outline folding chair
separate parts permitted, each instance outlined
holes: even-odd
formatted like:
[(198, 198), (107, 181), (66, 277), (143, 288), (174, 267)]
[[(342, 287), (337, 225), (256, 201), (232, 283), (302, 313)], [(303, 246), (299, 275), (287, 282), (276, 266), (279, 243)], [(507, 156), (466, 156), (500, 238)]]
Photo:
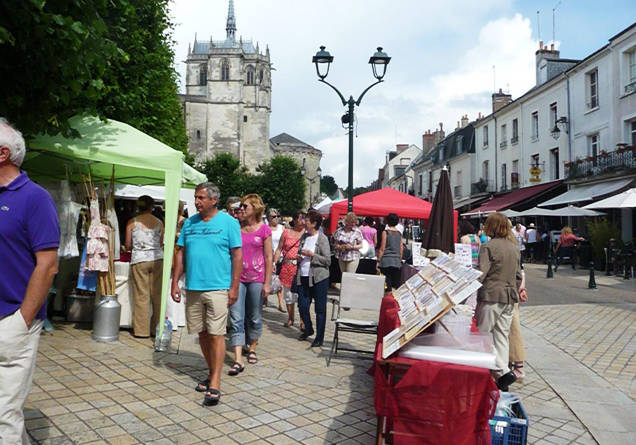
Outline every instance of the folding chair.
[[(338, 350), (373, 354), (373, 351), (339, 347), (339, 336), (341, 332), (377, 335), (377, 326), (382, 298), (384, 294), (385, 276), (360, 274), (345, 272), (342, 277), (339, 301), (333, 299), (332, 319), (335, 323), (335, 330), (331, 350), (326, 364), (329, 366), (332, 355), (337, 355)], [(374, 320), (363, 320), (341, 317), (341, 310), (350, 310), (348, 309), (374, 311)], [(336, 303), (338, 307), (338, 314), (334, 317)]]

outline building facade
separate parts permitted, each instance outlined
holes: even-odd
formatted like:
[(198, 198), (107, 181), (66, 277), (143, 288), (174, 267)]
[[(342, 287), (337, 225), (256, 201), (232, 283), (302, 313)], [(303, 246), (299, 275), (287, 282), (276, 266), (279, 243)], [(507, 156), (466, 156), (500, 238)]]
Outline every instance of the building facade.
[[(379, 183), (381, 175), (382, 188), (389, 187), (399, 190), (402, 186), (402, 191), (406, 193), (413, 183), (413, 179), (412, 175), (405, 175), (407, 169), (411, 163), (421, 154), (422, 150), (414, 144), (398, 144), (395, 151), (390, 151), (386, 153), (385, 164), (379, 177)], [(408, 185), (405, 181), (409, 181)]]
[(271, 67), (269, 47), (262, 53), (258, 45), (237, 36), (233, 0), (230, 0), (226, 25), (226, 38), (222, 40), (197, 41), (196, 35), (194, 43), (189, 47), (186, 63), (186, 93), (180, 97), (183, 103), (186, 127), (189, 139), (189, 152), (200, 162), (210, 159), (217, 153), (229, 152), (251, 171), (260, 163), (270, 158), (273, 154), (269, 142), (271, 103)]

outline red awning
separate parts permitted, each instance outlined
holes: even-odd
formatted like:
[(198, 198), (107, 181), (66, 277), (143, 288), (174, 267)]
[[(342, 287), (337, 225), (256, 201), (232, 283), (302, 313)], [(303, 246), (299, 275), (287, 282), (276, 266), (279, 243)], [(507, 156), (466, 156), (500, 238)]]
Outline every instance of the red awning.
[(462, 216), (474, 216), (483, 215), (510, 208), (537, 195), (541, 194), (561, 185), (563, 181), (560, 180), (550, 182), (522, 188), (494, 198), (486, 202), (479, 207), (462, 214)]

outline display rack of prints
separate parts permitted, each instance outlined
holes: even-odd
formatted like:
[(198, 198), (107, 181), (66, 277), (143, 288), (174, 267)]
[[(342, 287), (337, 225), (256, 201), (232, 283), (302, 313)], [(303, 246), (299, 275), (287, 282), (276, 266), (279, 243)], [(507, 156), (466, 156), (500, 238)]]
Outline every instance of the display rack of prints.
[(482, 272), (466, 266), (443, 253), (433, 261), (424, 265), (420, 271), (408, 279), (393, 295), (397, 302), (399, 307), (400, 326), (384, 336), (382, 357), (386, 358), (398, 350), (439, 319), (456, 305), (459, 304), (480, 288), (481, 284), (478, 280)]

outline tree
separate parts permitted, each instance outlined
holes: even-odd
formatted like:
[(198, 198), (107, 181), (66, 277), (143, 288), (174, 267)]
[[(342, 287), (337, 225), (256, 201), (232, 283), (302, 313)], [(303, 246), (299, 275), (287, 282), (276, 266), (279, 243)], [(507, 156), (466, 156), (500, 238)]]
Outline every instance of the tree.
[(26, 0), (15, 2), (0, 2), (0, 93), (0, 115), (9, 119), (27, 136), (43, 132), (51, 134), (61, 133), (66, 136), (74, 134), (68, 123), (69, 118), (81, 111), (96, 112), (98, 100), (105, 95), (104, 73), (110, 63), (116, 63), (124, 57), (110, 37), (108, 28), (103, 18), (110, 7), (118, 7), (118, 0), (76, 0), (72, 2), (61, 0)]
[(201, 172), (205, 174), (209, 181), (213, 182), (219, 189), (221, 195), (219, 199), (218, 208), (223, 208), (226, 206), (227, 198), (231, 196), (243, 196), (246, 192), (246, 188), (249, 175), (244, 167), (240, 165), (239, 160), (229, 153), (217, 153), (215, 157), (207, 161), (203, 164), (197, 167)]
[(106, 93), (98, 103), (98, 108), (105, 116), (125, 122), (176, 149), (187, 153), (188, 141), (181, 107), (177, 94), (177, 74), (173, 66), (174, 57), (172, 31), (174, 26), (169, 17), (169, 0), (147, 0), (131, 3), (126, 0), (119, 0), (122, 7), (109, 9), (105, 19), (111, 38), (125, 55), (109, 65), (104, 75), (104, 80)]
[(0, 115), (8, 118), (27, 136), (43, 132), (51, 134), (76, 135), (67, 120), (74, 115), (85, 112), (119, 120), (131, 125), (176, 149), (186, 151), (187, 138), (177, 93), (177, 74), (173, 67), (172, 23), (169, 18), (168, 0), (146, 0), (142, 2), (127, 0), (26, 0), (17, 2), (0, 1), (0, 98)]
[(294, 212), (305, 207), (305, 194), (306, 186), (305, 181), (301, 175), (299, 165), (290, 157), (281, 155), (277, 155), (260, 165), (257, 169), (258, 174), (254, 178), (254, 182), (250, 188), (260, 195), (268, 207), (276, 207), (283, 215), (290, 215)]
[(331, 176), (328, 175), (321, 177), (320, 185), (320, 189), (321, 193), (325, 193), (328, 196), (332, 196), (336, 193), (338, 189), (338, 185), (336, 184), (335, 179)]
[(366, 193), (371, 190), (370, 186), (366, 186), (368, 187), (354, 187), (353, 190), (353, 196), (356, 196), (361, 194)]

